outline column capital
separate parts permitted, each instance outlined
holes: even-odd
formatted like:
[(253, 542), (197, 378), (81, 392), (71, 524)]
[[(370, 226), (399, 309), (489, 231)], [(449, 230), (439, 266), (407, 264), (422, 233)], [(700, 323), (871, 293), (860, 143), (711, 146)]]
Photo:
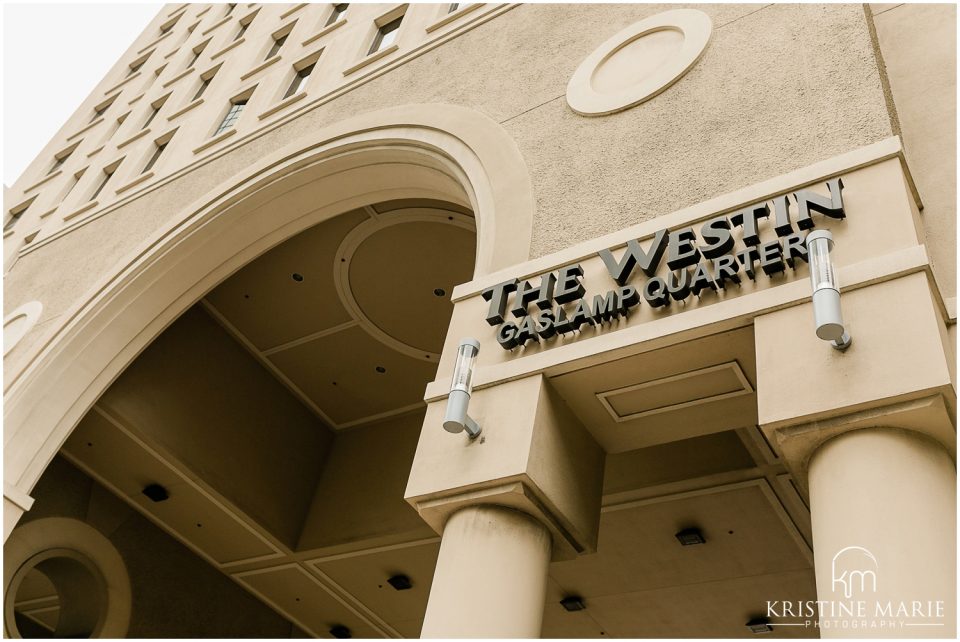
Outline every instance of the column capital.
[(526, 475), (519, 475), (513, 480), (497, 480), (478, 488), (457, 492), (444, 496), (427, 497), (419, 501), (408, 499), (424, 520), (437, 532), (442, 534), (447, 520), (460, 509), (471, 506), (490, 506), (510, 508), (526, 514), (544, 525), (551, 534), (553, 545), (552, 559), (557, 560), (572, 559), (578, 555), (595, 550), (595, 539), (585, 542), (584, 534), (575, 531), (573, 525), (555, 510), (548, 507), (549, 503), (536, 486)]
[(824, 419), (792, 424), (766, 425), (762, 427), (765, 435), (781, 456), (799, 486), (806, 492), (808, 484), (807, 476), (811, 457), (824, 442), (851, 431), (873, 428), (901, 429), (922, 434), (939, 443), (955, 460), (956, 446), (956, 429), (953, 419), (954, 415), (946, 399), (939, 393), (913, 399), (872, 407)]
[(852, 345), (841, 353), (817, 338), (813, 330), (814, 312), (811, 302), (772, 311), (754, 319), (757, 366), (758, 423), (772, 446), (783, 458), (798, 484), (805, 490), (808, 461), (815, 450), (827, 440), (853, 430), (883, 426), (920, 432), (939, 442), (955, 458), (956, 379), (953, 350), (943, 315), (926, 272), (914, 272), (842, 292), (843, 315), (853, 337)]
[(442, 533), (448, 517), (463, 507), (482, 504), (509, 507), (526, 513), (545, 525), (553, 539), (553, 559), (567, 559), (596, 550), (605, 456), (604, 452), (555, 391), (542, 374), (475, 391), (470, 403), (470, 415), (484, 427), (481, 436), (472, 441), (463, 435), (448, 433), (442, 428), (446, 399), (429, 404), (404, 498), (436, 532)]

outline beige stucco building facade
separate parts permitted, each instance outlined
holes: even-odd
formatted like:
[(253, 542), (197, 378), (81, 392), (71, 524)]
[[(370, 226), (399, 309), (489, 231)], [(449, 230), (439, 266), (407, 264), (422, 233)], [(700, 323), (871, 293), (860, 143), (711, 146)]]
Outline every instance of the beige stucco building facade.
[[(4, 197), (4, 633), (16, 637), (956, 637), (956, 8), (950, 5), (300, 4), (167, 4)], [(450, 423), (454, 369), (468, 377), (470, 436)], [(470, 337), (480, 346), (469, 374), (457, 367), (458, 345)]]

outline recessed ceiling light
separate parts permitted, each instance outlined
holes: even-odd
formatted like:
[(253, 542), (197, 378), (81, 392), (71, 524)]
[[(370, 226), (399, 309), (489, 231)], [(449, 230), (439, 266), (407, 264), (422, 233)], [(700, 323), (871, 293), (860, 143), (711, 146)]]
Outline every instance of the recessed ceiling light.
[(154, 502), (161, 502), (166, 500), (170, 497), (168, 491), (161, 485), (153, 483), (146, 486), (142, 491), (144, 495)]
[(375, 371), (382, 374), (386, 372), (386, 368), (382, 366), (376, 366)]
[(746, 627), (755, 635), (763, 634), (772, 632), (773, 630), (767, 619), (762, 617), (760, 618), (753, 618), (746, 623)]
[(341, 639), (347, 639), (352, 638), (352, 633), (348, 627), (341, 625), (335, 625), (328, 631), (334, 638)]
[(400, 591), (412, 588), (412, 584), (408, 576), (402, 574), (398, 574), (391, 577), (386, 581), (396, 590)]
[(299, 273), (293, 273), (292, 275), (292, 279), (296, 282), (301, 282), (304, 280), (304, 276)]
[(587, 609), (582, 597), (575, 595), (564, 597), (560, 602), (561, 606), (569, 612), (573, 612)]
[(438, 297), (443, 297), (447, 294), (443, 288), (435, 288), (433, 291), (434, 295)]
[(689, 546), (693, 545), (704, 544), (705, 540), (701, 532), (698, 528), (692, 527), (690, 528), (686, 528), (676, 533), (675, 536), (682, 546)]

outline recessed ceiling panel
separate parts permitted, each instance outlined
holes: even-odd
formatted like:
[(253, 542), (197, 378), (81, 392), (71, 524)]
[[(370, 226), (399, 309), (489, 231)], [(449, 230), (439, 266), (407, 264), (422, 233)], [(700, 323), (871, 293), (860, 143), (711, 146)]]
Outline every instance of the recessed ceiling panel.
[(545, 639), (594, 639), (602, 639), (610, 636), (596, 620), (588, 605), (588, 609), (570, 612), (561, 605), (560, 601), (573, 593), (561, 587), (556, 581), (548, 577), (547, 590), (540, 638)]
[(743, 328), (690, 341), (600, 364), (551, 378), (551, 382), (570, 407), (608, 453), (618, 453), (755, 424), (757, 420), (755, 351), (752, 328)]
[(170, 498), (161, 502), (154, 502), (141, 494), (132, 498), (142, 511), (154, 516), (161, 523), (220, 564), (226, 564), (272, 556), (279, 556), (279, 552), (264, 539), (243, 525), (241, 521), (228, 513), (192, 485), (184, 483), (168, 488)]
[(316, 403), (337, 426), (422, 404), (426, 383), (433, 380), (438, 364), (412, 358), (394, 351), (372, 337), (357, 325), (350, 328), (271, 355), (269, 359), (299, 388)]
[(633, 420), (663, 412), (673, 411), (753, 392), (752, 387), (746, 379), (738, 363), (733, 361), (672, 376), (648, 381), (617, 389), (598, 393), (598, 398), (610, 413), (614, 421), (621, 422)]
[[(756, 638), (744, 625), (752, 618), (765, 615), (767, 601), (782, 600), (809, 601), (817, 599), (813, 569), (751, 577), (741, 577), (665, 589), (599, 596), (588, 601), (587, 613), (607, 632), (607, 636), (621, 638)], [(774, 631), (766, 637), (783, 638), (819, 638), (819, 630), (812, 626), (774, 626)], [(551, 620), (549, 627), (545, 624), (545, 631), (561, 629), (565, 616), (555, 611), (546, 613)], [(771, 618), (772, 623), (797, 623), (797, 618)]]
[[(64, 454), (76, 465), (115, 492), (126, 497), (141, 510), (220, 564), (273, 555), (279, 553), (264, 538), (242, 525), (241, 521), (228, 513), (208, 496), (189, 483), (152, 453), (94, 410), (88, 413), (63, 448)], [(167, 490), (169, 496), (165, 501), (153, 502), (141, 493), (148, 484), (159, 484)]]
[[(334, 254), (343, 239), (356, 225), (370, 217), (362, 210), (353, 210), (308, 229), (271, 250), (239, 271), (207, 295), (207, 300), (236, 328), (260, 350), (266, 350), (302, 337), (349, 321), (351, 317), (341, 304), (334, 283)], [(296, 280), (295, 275), (300, 275), (303, 280)]]
[(147, 484), (154, 483), (169, 486), (180, 483), (183, 479), (169, 467), (162, 463), (139, 444), (111, 423), (95, 409), (88, 412), (63, 446), (62, 451), (71, 459), (81, 464), (87, 470), (108, 481), (120, 495), (130, 497), (138, 495)]
[(750, 469), (757, 465), (735, 432), (725, 431), (607, 456), (604, 471), (604, 496), (677, 481), (737, 470)]
[(334, 626), (345, 626), (350, 629), (353, 638), (379, 638), (383, 636), (324, 589), (319, 581), (298, 565), (292, 564), (284, 566), (235, 574), (237, 580), (315, 637), (332, 637), (329, 631)]
[(442, 349), (453, 307), (450, 297), (454, 286), (469, 281), (472, 277), (475, 249), (475, 232), (455, 225), (441, 222), (413, 221), (382, 227), (360, 243), (350, 260), (349, 283), (352, 294), (366, 318), (387, 334), (405, 344), (426, 352), (439, 353)]
[[(375, 612), (392, 626), (403, 625), (418, 638), (426, 607), (440, 545), (438, 541), (414, 546), (403, 545), (368, 554), (358, 554), (314, 562), (316, 567)], [(395, 590), (388, 582), (389, 577), (404, 575), (410, 580), (411, 588), (404, 590)]]
[[(776, 573), (812, 568), (809, 553), (799, 536), (764, 479), (684, 495), (666, 500), (647, 500), (628, 504), (623, 508), (605, 510), (601, 516), (597, 554), (551, 564), (550, 576), (562, 586), (587, 598)], [(681, 546), (674, 534), (687, 527), (699, 527), (707, 542), (701, 545)]]

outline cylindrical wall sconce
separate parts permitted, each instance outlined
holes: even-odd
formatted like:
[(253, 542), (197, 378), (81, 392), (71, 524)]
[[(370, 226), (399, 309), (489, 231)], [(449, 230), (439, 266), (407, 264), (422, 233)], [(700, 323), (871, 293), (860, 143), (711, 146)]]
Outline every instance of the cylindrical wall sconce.
[(816, 333), (819, 338), (830, 342), (834, 348), (842, 351), (848, 348), (852, 340), (844, 325), (841, 311), (839, 286), (830, 255), (834, 245), (832, 233), (826, 230), (816, 230), (808, 234), (805, 241), (808, 252), (808, 258), (813, 294), (812, 298), (814, 310)]
[(477, 438), (481, 431), (481, 427), (468, 416), (467, 412), (472, 390), (472, 379), (475, 362), (479, 352), (480, 344), (476, 339), (466, 338), (460, 341), (455, 367), (453, 373), (444, 422), (443, 425), (445, 430), (452, 433), (458, 433), (465, 430), (471, 439)]

